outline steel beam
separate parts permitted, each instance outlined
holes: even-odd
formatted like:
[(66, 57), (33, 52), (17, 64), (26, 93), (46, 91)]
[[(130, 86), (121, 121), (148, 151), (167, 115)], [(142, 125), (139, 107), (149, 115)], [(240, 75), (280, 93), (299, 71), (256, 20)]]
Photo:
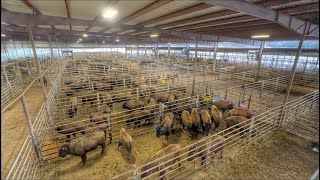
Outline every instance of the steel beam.
[(215, 42), (214, 46), (214, 50), (213, 59), (215, 61), (214, 64), (215, 62), (214, 67), (214, 72), (216, 70), (217, 66), (217, 61), (216, 57), (217, 57), (218, 46), (218, 42)]
[[(293, 31), (300, 35), (304, 33), (302, 28), (301, 27), (307, 22), (291, 16), (285, 15), (274, 10), (265, 8), (243, 0), (227, 0), (229, 1), (221, 0), (202, 0), (202, 2), (204, 2), (208, 4), (219, 6), (221, 6), (230, 10), (231, 10), (248, 14), (257, 17), (275, 22), (283, 26), (284, 27)], [(310, 24), (305, 34), (309, 36), (314, 36), (319, 37), (319, 25), (308, 23), (309, 24)]]
[[(153, 32), (157, 32), (163, 34), (171, 35), (191, 40), (195, 40), (198, 36), (198, 41), (220, 41), (233, 42), (243, 44), (256, 45), (260, 45), (261, 41), (247, 40), (248, 39), (231, 38), (222, 36), (218, 36), (205, 34), (199, 34), (191, 32), (181, 32), (156, 28), (145, 27), (136, 25), (120, 25), (114, 24), (109, 25), (104, 22), (93, 22), (93, 23), (89, 20), (83, 20), (71, 18), (59, 17), (40, 15), (35, 16), (28, 14), (24, 13), (10, 12), (2, 9), (1, 16), (1, 20), (4, 22), (10, 22), (10, 24), (31, 25), (69, 25), (80, 26), (89, 25), (91, 22), (93, 26), (106, 27), (117, 27), (121, 29), (133, 30)], [(75, 31), (76, 33), (80, 34), (83, 32)], [(100, 33), (100, 35), (105, 35), (104, 33)], [(99, 33), (94, 33), (97, 34)]]
[(303, 43), (305, 38), (305, 34), (307, 33), (307, 30), (309, 26), (307, 22), (303, 27), (303, 33), (304, 34), (300, 35), (300, 39), (297, 52), (295, 58), (292, 69), (290, 75), (289, 81), (287, 85), (284, 101), (284, 104), (286, 104), (288, 100), (292, 86), (292, 85), (294, 78), (296, 69), (299, 59)]
[(257, 59), (258, 61), (257, 67), (255, 75), (255, 82), (257, 82), (259, 78), (259, 76), (261, 65), (262, 56), (265, 44), (265, 42), (264, 40), (261, 44), (261, 46), (260, 46)]
[(53, 63), (52, 60), (54, 59), (53, 48), (52, 50), (52, 46), (51, 42), (52, 44), (51, 40), (51, 36), (49, 34), (48, 36), (48, 41), (50, 49), (51, 55), (51, 63)]
[(185, 15), (190, 13), (190, 12), (194, 13), (198, 11), (203, 10), (214, 6), (203, 3), (201, 3), (178, 11), (176, 11), (172, 13), (167, 14), (163, 16), (155, 18), (139, 24), (139, 25), (146, 26), (152, 24), (153, 24), (170, 19), (175, 18), (179, 16)]

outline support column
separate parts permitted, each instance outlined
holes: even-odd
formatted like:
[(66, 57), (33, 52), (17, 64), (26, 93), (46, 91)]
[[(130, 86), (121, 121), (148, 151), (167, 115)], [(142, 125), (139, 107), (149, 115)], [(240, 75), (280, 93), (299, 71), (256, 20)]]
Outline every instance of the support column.
[(189, 58), (189, 46), (191, 45), (187, 45), (186, 50), (187, 61)]
[(139, 57), (139, 46), (137, 44), (137, 57)]
[(147, 56), (147, 47), (145, 43), (144, 50), (145, 48), (144, 56)]
[(217, 65), (217, 58), (215, 57), (217, 57), (218, 43), (219, 42), (215, 42), (214, 45), (214, 51), (213, 55), (214, 65), (214, 71), (216, 71)]
[(43, 78), (41, 76), (41, 70), (39, 62), (36, 51), (33, 37), (31, 26), (29, 25), (27, 29), (28, 31), (29, 36), (32, 48), (34, 57), (34, 61), (37, 69), (38, 75), (38, 77), (40, 77), (41, 86), (43, 87), (43, 93), (45, 101), (46, 99), (46, 93), (43, 81)]
[(196, 45), (195, 54), (195, 58), (194, 59), (196, 60), (198, 52), (198, 36), (197, 34), (196, 41)]
[(58, 56), (61, 57), (61, 54), (59, 50), (58, 42), (56, 36), (55, 39), (58, 52)]
[(26, 55), (24, 47), (22, 41), (21, 42), (21, 43), (24, 55), (24, 58), (26, 58)]
[(52, 61), (54, 57), (52, 46), (51, 41), (51, 37), (52, 36), (48, 35), (48, 40), (51, 54), (51, 65), (53, 62)]
[(170, 54), (171, 48), (171, 44), (168, 44), (168, 56), (170, 60)]
[(19, 56), (15, 43), (13, 39), (12, 40), (16, 54), (17, 54), (17, 58), (18, 60)]
[(26, 120), (27, 120), (28, 127), (29, 131), (32, 141), (32, 142), (34, 146), (35, 153), (39, 161), (42, 162), (41, 151), (39, 147), (39, 143), (36, 137), (31, 120), (29, 114), (25, 100), (25, 98), (23, 94), (21, 97), (21, 101), (23, 108)]
[(301, 51), (302, 47), (305, 37), (305, 36), (307, 29), (308, 25), (309, 27), (309, 22), (308, 22), (303, 26), (304, 30), (302, 35), (300, 35), (299, 39), (300, 39), (297, 51), (294, 62), (290, 75), (289, 82), (286, 89), (286, 92), (284, 100), (284, 104), (286, 104), (288, 100), (290, 92), (294, 78), (295, 74), (295, 71), (297, 66)]
[(264, 47), (265, 45), (265, 41), (262, 41), (260, 47), (258, 57), (258, 61), (257, 68), (255, 76), (255, 82), (257, 82), (259, 78), (259, 74), (261, 65), (261, 61)]
[(127, 59), (127, 45), (125, 43), (125, 56)]

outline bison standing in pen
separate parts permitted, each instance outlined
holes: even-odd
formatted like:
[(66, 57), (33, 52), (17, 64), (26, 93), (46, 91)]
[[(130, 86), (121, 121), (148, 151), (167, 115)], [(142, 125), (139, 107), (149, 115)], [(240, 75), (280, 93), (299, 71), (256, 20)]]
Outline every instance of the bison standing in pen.
[(206, 110), (202, 110), (200, 113), (202, 124), (202, 129), (204, 134), (208, 135), (211, 129), (212, 124), (211, 122), (211, 118), (209, 112)]
[(215, 126), (214, 130), (218, 128), (222, 120), (223, 116), (222, 114), (215, 105), (212, 105), (210, 109), (210, 116), (212, 121), (215, 125)]
[(253, 114), (249, 109), (243, 108), (236, 108), (231, 110), (230, 110), (228, 114), (228, 116), (241, 116), (246, 118), (250, 118), (254, 115)]
[(218, 109), (222, 110), (222, 112), (226, 111), (227, 110), (233, 109), (234, 105), (233, 102), (232, 102), (228, 100), (216, 100), (218, 101), (214, 101), (213, 100), (212, 105), (215, 105)]
[(126, 148), (127, 152), (129, 153), (128, 155), (128, 159), (131, 159), (132, 157), (132, 137), (128, 134), (124, 128), (121, 128), (120, 131), (119, 140), (117, 149), (122, 146)]
[[(162, 149), (155, 154), (145, 163), (144, 164), (141, 170), (142, 173), (140, 179), (145, 178), (155, 172), (159, 172), (160, 171), (161, 180), (165, 179), (165, 174), (166, 170), (161, 170), (173, 164), (177, 161), (180, 161), (180, 149), (182, 148), (181, 145), (177, 144), (170, 144), (170, 145)], [(165, 158), (160, 158), (163, 157), (166, 156)], [(179, 162), (179, 166), (180, 168), (180, 164)]]
[(58, 153), (59, 157), (64, 157), (69, 154), (71, 155), (80, 156), (82, 160), (83, 165), (86, 163), (87, 159), (86, 153), (95, 149), (99, 146), (103, 147), (102, 148), (102, 152), (100, 153), (105, 153), (106, 151), (105, 136), (103, 131), (99, 131), (97, 130), (92, 133), (88, 134), (85, 135), (77, 139), (72, 140), (70, 143), (63, 144), (60, 148)]
[(201, 157), (201, 164), (202, 166), (205, 162), (205, 158), (206, 160), (208, 157), (208, 161), (211, 157), (211, 153), (215, 154), (219, 152), (220, 152), (220, 158), (222, 158), (223, 149), (224, 147), (225, 139), (224, 137), (220, 135), (216, 135), (212, 141), (208, 144), (208, 141), (203, 141), (203, 140), (195, 145), (191, 145), (188, 149), (188, 161), (192, 161), (195, 157)]
[(181, 115), (181, 122), (184, 130), (186, 128), (187, 131), (190, 135), (192, 137), (197, 134), (197, 128), (194, 124), (193, 120), (190, 114), (187, 110), (184, 110)]
[(165, 139), (168, 140), (169, 135), (172, 133), (173, 129), (172, 130), (175, 120), (174, 114), (171, 112), (167, 112), (169, 113), (165, 113), (164, 118), (162, 121), (160, 126), (156, 127), (156, 135), (158, 138), (163, 135), (165, 135)]

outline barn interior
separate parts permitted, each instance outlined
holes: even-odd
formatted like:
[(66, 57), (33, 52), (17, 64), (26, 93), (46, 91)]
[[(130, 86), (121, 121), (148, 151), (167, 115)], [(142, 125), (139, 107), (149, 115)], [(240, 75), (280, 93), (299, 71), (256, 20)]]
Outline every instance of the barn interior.
[[(1, 8), (1, 179), (195, 179), (319, 179), (319, 0), (120, 0), (41, 0), (2, 0)], [(103, 146), (96, 145), (85, 153), (87, 158), (86, 163), (82, 165), (83, 155), (79, 155), (80, 149), (95, 141), (92, 134), (104, 131), (103, 143), (106, 147), (106, 153), (101, 153)], [(122, 142), (122, 128), (131, 136), (132, 158), (125, 145), (119, 149), (118, 144)], [(65, 145), (77, 147), (65, 157), (60, 156)], [(189, 113), (193, 124), (188, 130), (183, 112)], [(177, 144), (177, 150), (160, 155), (160, 151)], [(169, 137), (157, 136), (163, 126), (169, 133)], [(204, 112), (208, 112), (210, 129), (206, 129)], [(230, 118), (241, 116), (242, 120), (232, 125)], [(197, 126), (193, 112), (198, 112), (201, 125)], [(231, 115), (238, 110), (244, 110), (247, 114)], [(172, 119), (173, 127), (165, 125)], [(218, 109), (214, 112), (213, 104)], [(216, 118), (216, 113), (222, 118)]]

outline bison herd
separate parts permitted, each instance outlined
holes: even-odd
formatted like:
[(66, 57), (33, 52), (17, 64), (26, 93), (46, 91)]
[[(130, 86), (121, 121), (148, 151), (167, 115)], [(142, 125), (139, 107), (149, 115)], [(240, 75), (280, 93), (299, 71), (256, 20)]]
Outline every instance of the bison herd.
[[(121, 107), (125, 110), (125, 125), (133, 125), (133, 129), (145, 124), (151, 124), (155, 118), (154, 114), (158, 103), (164, 103), (166, 108), (160, 119), (160, 125), (155, 127), (156, 137), (159, 138), (164, 135), (167, 141), (170, 135), (174, 134), (175, 130), (179, 128), (193, 138), (200, 134), (207, 136), (212, 132), (218, 131), (222, 121), (224, 120), (227, 128), (239, 128), (241, 133), (248, 131), (249, 119), (253, 116), (252, 112), (248, 109), (234, 107), (234, 105), (231, 101), (223, 100), (212, 101), (209, 105), (201, 109), (194, 107), (178, 109), (170, 107), (177, 107), (174, 101), (185, 96), (184, 92), (175, 90), (171, 90), (157, 97), (150, 97), (146, 104), (142, 101), (134, 99), (126, 100)], [(81, 132), (82, 136), (78, 138), (66, 141), (60, 148), (58, 152), (59, 157), (64, 157), (68, 154), (81, 157), (83, 165), (87, 161), (86, 153), (95, 149), (100, 145), (102, 148), (102, 153), (106, 153), (106, 138), (107, 128), (109, 131), (110, 144), (112, 142), (111, 125), (111, 109), (114, 98), (107, 93), (100, 93), (98, 98), (106, 106), (99, 112), (90, 113), (89, 119), (91, 125), (81, 122), (60, 126), (55, 128), (58, 133), (65, 134), (69, 140), (71, 135), (75, 135), (77, 132)], [(148, 176), (156, 169), (152, 168), (159, 165), (161, 177), (165, 174), (165, 166), (169, 166), (180, 160), (181, 144), (171, 144), (154, 154), (143, 166), (141, 178)], [(188, 151), (188, 161), (192, 161), (196, 157), (201, 157), (201, 166), (207, 158), (206, 141), (202, 141), (196, 145), (189, 146)], [(117, 149), (121, 147), (125, 148), (128, 153), (128, 159), (132, 159), (133, 145), (133, 139), (123, 126), (120, 130), (118, 145)], [(222, 157), (222, 152), (225, 141), (225, 137), (218, 134), (211, 144), (216, 144), (210, 147), (208, 151), (213, 154), (220, 152), (220, 157)], [(70, 101), (71, 103), (68, 114), (71, 118), (76, 115), (78, 110), (77, 98), (71, 97)], [(93, 96), (87, 95), (82, 97), (82, 103), (92, 104), (94, 100)], [(150, 86), (140, 86), (140, 93), (150, 92)], [(85, 129), (91, 127), (91, 132)], [(226, 112), (226, 119), (222, 114)], [(254, 135), (257, 130), (253, 129)], [(156, 161), (154, 160), (161, 158), (161, 160)], [(139, 122), (144, 120), (144, 123)]]

